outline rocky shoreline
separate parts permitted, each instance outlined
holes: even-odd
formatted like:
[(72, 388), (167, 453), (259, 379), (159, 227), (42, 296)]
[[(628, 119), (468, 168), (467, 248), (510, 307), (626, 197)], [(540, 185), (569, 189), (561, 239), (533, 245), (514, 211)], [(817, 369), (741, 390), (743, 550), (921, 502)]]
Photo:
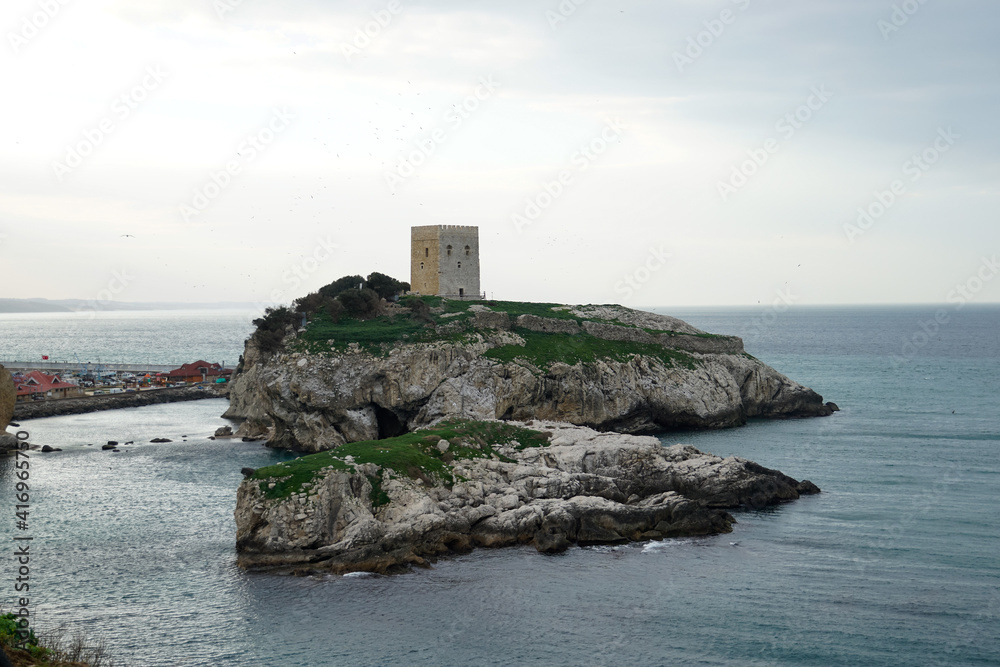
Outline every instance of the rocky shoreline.
[(45, 417), (86, 413), (116, 409), (220, 397), (225, 396), (224, 392), (212, 387), (196, 386), (169, 388), (90, 397), (84, 397), (42, 401), (20, 402), (15, 405), (14, 420), (27, 420)]
[[(541, 552), (555, 553), (574, 545), (607, 544), (729, 532), (735, 520), (726, 510), (767, 506), (819, 492), (817, 487), (738, 457), (721, 458), (681, 444), (665, 448), (656, 437), (601, 432), (571, 424), (533, 421), (521, 425), (485, 423), (486, 428), (523, 428), (517, 440), (493, 443), (477, 435), (462, 435), (446, 441), (433, 432), (413, 442), (417, 453), (446, 462), (435, 475), (407, 464), (378, 465), (379, 456), (396, 446), (390, 441), (379, 441), (347, 454), (326, 452), (258, 471), (247, 470), (238, 491), (236, 512), (238, 562), (241, 567), (300, 574), (363, 572), (393, 573), (428, 564), (442, 555), (468, 552), (474, 548), (529, 544)], [(543, 441), (525, 446), (526, 432)]]

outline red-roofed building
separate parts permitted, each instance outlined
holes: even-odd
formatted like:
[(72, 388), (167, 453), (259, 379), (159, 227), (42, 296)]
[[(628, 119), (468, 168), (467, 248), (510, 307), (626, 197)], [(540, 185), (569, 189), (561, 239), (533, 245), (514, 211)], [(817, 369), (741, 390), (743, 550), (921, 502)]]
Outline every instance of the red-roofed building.
[(59, 375), (49, 375), (39, 371), (31, 371), (31, 372), (15, 375), (16, 399), (20, 401), (48, 399), (60, 399), (79, 396), (83, 393), (79, 386), (71, 383), (63, 382)]
[(207, 382), (215, 382), (220, 378), (229, 379), (233, 370), (223, 368), (220, 364), (200, 360), (195, 362), (182, 365), (180, 368), (173, 370), (166, 374), (168, 382), (184, 382), (188, 383)]

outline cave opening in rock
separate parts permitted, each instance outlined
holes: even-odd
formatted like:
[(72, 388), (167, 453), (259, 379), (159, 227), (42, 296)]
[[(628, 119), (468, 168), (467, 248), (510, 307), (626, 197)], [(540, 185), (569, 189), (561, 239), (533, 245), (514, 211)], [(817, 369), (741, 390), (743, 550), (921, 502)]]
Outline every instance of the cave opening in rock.
[(407, 429), (394, 412), (376, 404), (375, 406), (375, 413), (377, 422), (379, 439), (394, 437), (408, 433)]

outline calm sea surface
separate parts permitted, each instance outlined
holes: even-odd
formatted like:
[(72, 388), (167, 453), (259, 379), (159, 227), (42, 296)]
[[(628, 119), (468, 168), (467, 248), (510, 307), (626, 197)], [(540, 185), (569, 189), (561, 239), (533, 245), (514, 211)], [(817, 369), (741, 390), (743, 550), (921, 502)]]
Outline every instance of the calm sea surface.
[[(35, 443), (64, 447), (60, 454), (32, 454), (30, 530), (15, 531), (12, 464), (0, 461), (0, 538), (11, 553), (14, 533), (32, 535), (31, 596), (39, 626), (63, 624), (106, 638), (120, 664), (133, 665), (605, 665), (999, 665), (1000, 648), (1000, 307), (970, 307), (946, 310), (947, 324), (923, 327), (937, 308), (796, 308), (780, 314), (764, 310), (674, 309), (669, 312), (711, 332), (744, 334), (749, 352), (839, 404), (843, 411), (825, 419), (756, 422), (734, 431), (665, 433), (664, 443), (685, 442), (718, 454), (743, 456), (819, 484), (824, 493), (766, 511), (737, 514), (735, 533), (716, 537), (572, 550), (560, 556), (542, 556), (529, 549), (484, 550), (438, 562), (433, 569), (395, 577), (297, 578), (241, 573), (235, 566), (233, 509), (242, 466), (258, 467), (288, 457), (253, 443), (209, 440), (227, 403), (218, 399), (23, 422)], [(249, 329), (247, 316), (198, 313), (122, 314), (88, 323), (78, 347), (106, 360), (236, 358)], [(0, 359), (64, 349), (51, 331), (74, 326), (73, 315), (0, 315)], [(9, 557), (0, 567), (0, 601), (13, 602), (15, 566)], [(120, 453), (98, 451), (106, 440), (142, 442)], [(126, 327), (144, 337), (141, 346), (117, 337)], [(174, 443), (147, 444), (158, 435)]]

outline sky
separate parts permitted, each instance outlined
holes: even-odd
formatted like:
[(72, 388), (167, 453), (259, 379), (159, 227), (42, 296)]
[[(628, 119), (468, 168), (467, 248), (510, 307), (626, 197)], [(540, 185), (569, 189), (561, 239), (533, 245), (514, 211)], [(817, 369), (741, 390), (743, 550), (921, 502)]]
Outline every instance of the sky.
[(591, 0), (376, 0), (271, 2), (254, 0), (5, 0), (0, 11), (0, 87), (6, 92), (0, 120), (0, 297), (78, 298), (95, 301), (288, 302), (344, 275), (379, 271), (408, 281), (410, 225), (472, 224), (480, 228), (483, 290), (493, 299), (655, 306), (999, 302), (1000, 203), (1000, 42), (994, 38), (1000, 7), (994, 0), (627, 1)]

